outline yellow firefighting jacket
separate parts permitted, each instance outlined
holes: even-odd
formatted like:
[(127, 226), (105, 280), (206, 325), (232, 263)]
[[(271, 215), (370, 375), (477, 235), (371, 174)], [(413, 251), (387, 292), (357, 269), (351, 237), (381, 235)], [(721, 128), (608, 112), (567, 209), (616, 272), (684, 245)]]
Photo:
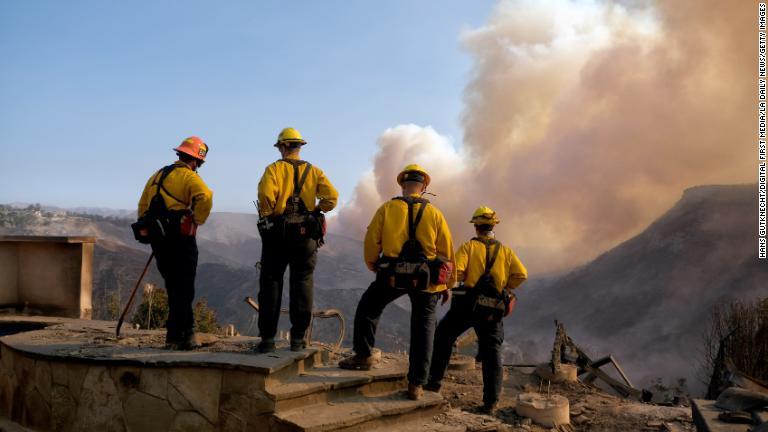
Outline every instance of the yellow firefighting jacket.
[[(473, 287), (485, 271), (486, 257), (486, 244), (476, 240), (470, 240), (460, 246), (456, 254), (456, 264), (459, 281), (463, 280), (466, 286)], [(490, 273), (500, 291), (505, 288), (511, 290), (516, 288), (527, 279), (527, 271), (512, 249), (502, 244)], [(495, 246), (491, 246), (492, 253)]]
[[(408, 239), (408, 206), (403, 200), (390, 200), (379, 207), (367, 229), (364, 242), (364, 259), (369, 269), (375, 270), (375, 265), (381, 255), (393, 258), (398, 257), (403, 245)], [(431, 260), (439, 256), (447, 258), (450, 262), (454, 262), (454, 254), (451, 233), (443, 215), (434, 205), (429, 204), (425, 209), (421, 220), (416, 229), (416, 238), (420, 243), (427, 258)], [(441, 292), (454, 284), (456, 279), (455, 265), (454, 272), (447, 285), (430, 285), (428, 292)], [(418, 211), (420, 204), (414, 204), (414, 214)]]
[[(259, 211), (262, 216), (280, 216), (285, 210), (286, 204), (294, 189), (294, 166), (284, 160), (279, 160), (267, 166), (258, 186)], [(307, 176), (301, 191), (300, 197), (304, 203), (308, 211), (313, 211), (317, 206), (324, 212), (330, 211), (336, 206), (338, 198), (338, 192), (324, 174), (322, 170), (312, 165), (311, 170)], [(306, 165), (299, 165), (299, 176), (303, 175)], [(297, 156), (289, 154), (286, 158), (297, 160)], [(319, 198), (319, 203), (315, 203)]]
[[(169, 173), (163, 182), (163, 186), (173, 197), (160, 188), (160, 193), (166, 205), (169, 210), (180, 210), (189, 209), (193, 211), (195, 224), (202, 225), (208, 217), (212, 208), (212, 197), (213, 193), (206, 185), (198, 174), (181, 161), (175, 161), (176, 168)], [(156, 182), (160, 179), (161, 169), (151, 176), (147, 182), (138, 204), (138, 216), (142, 217), (147, 211), (151, 200), (157, 192)]]

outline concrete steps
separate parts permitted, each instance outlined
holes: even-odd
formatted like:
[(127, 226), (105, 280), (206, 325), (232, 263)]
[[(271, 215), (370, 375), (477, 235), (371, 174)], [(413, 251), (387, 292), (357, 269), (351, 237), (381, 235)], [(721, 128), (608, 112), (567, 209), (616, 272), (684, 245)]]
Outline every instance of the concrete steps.
[(407, 362), (391, 362), (368, 371), (358, 371), (344, 370), (334, 366), (320, 366), (307, 370), (287, 380), (281, 381), (270, 381), (265, 390), (269, 397), (275, 401), (275, 411), (279, 412), (296, 408), (302, 406), (329, 402), (342, 398), (360, 395), (365, 396), (385, 395), (405, 388), (407, 383), (406, 378)]
[(407, 398), (403, 390), (386, 395), (374, 396), (357, 395), (317, 404), (299, 407), (274, 414), (276, 430), (283, 432), (313, 432), (336, 431), (352, 432), (357, 431), (369, 431), (377, 428), (381, 430), (391, 430), (395, 425), (400, 429), (402, 425), (419, 420), (427, 421), (436, 414), (443, 411), (445, 402), (440, 395), (430, 392), (426, 392), (423, 398), (417, 401), (412, 401)]
[[(363, 431), (400, 429), (407, 424), (415, 430), (433, 430), (420, 427), (431, 422), (432, 416), (443, 411), (445, 406), (445, 400), (437, 393), (426, 392), (420, 401), (411, 401), (406, 397), (408, 359), (390, 359), (383, 360), (368, 371), (346, 370), (338, 368), (335, 363), (323, 365), (317, 364), (287, 379), (267, 381), (265, 392), (274, 402), (274, 411), (272, 415), (272, 430), (283, 432)], [(434, 431), (441, 432), (443, 428)]]

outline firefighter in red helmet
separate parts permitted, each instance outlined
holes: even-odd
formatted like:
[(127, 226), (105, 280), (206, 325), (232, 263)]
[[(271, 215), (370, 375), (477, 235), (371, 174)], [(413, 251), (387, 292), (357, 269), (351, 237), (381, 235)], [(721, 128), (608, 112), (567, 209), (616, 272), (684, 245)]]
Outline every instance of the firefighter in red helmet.
[(184, 140), (175, 150), (179, 160), (153, 173), (147, 182), (138, 204), (139, 223), (143, 228), (143, 235), (136, 235), (139, 241), (150, 243), (160, 272), (164, 279), (169, 303), (169, 314), (167, 322), (166, 347), (173, 349), (189, 350), (196, 346), (192, 305), (194, 298), (194, 286), (198, 257), (196, 234), (197, 226), (203, 224), (209, 216), (212, 206), (212, 193), (196, 171), (205, 161), (209, 148), (199, 137), (193, 136)]

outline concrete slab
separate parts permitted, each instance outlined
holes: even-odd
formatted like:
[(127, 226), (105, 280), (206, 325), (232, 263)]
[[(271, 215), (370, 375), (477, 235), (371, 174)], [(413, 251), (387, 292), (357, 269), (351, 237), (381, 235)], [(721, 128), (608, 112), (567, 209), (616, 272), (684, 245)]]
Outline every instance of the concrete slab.
[[(208, 367), (253, 371), (263, 374), (271, 374), (316, 354), (318, 348), (309, 348), (301, 352), (292, 352), (288, 350), (280, 350), (274, 353), (259, 354), (236, 352), (188, 351), (175, 351), (149, 347), (121, 345), (119, 340), (109, 340), (113, 335), (114, 323), (107, 322), (74, 320), (41, 330), (20, 333), (0, 338), (0, 343), (12, 350), (35, 357), (63, 361), (74, 361), (86, 363), (104, 363), (143, 366), (185, 366)], [(142, 335), (163, 335), (161, 331), (132, 330), (127, 332), (123, 340)], [(259, 339), (253, 338), (253, 343)], [(239, 342), (244, 342), (240, 337)]]
[(277, 385), (267, 388), (267, 392), (276, 400), (281, 400), (293, 398), (324, 391), (326, 392), (351, 387), (355, 387), (379, 381), (396, 380), (403, 379), (407, 376), (408, 365), (406, 361), (390, 361), (382, 363), (368, 371), (347, 370), (332, 366), (317, 366), (310, 370), (301, 374), (297, 377)]
[[(319, 432), (335, 430), (347, 430), (356, 426), (365, 425), (367, 429), (369, 422), (391, 416), (401, 416), (415, 411), (431, 409), (441, 409), (445, 403), (442, 397), (436, 393), (426, 392), (423, 398), (417, 401), (407, 399), (404, 392), (399, 392), (391, 395), (376, 397), (365, 397), (361, 396), (300, 408), (282, 413), (276, 413), (275, 417), (280, 422), (296, 430), (307, 432)], [(375, 427), (378, 425), (369, 425)]]
[(277, 401), (295, 398), (315, 393), (333, 391), (331, 390), (364, 385), (370, 382), (370, 377), (327, 376), (308, 374), (304, 374), (301, 376), (275, 386), (271, 386), (266, 390), (270, 397)]
[(725, 411), (715, 407), (715, 400), (693, 399), (691, 407), (693, 420), (698, 432), (747, 432), (751, 429), (751, 425), (726, 423), (718, 420), (718, 415)]

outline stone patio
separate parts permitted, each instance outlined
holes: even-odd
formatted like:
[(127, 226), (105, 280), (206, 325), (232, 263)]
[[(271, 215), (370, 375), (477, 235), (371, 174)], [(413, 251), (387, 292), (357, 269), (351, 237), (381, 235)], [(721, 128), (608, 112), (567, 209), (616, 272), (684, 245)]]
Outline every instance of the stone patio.
[(297, 353), (283, 348), (272, 354), (253, 354), (251, 350), (259, 338), (241, 337), (217, 338), (209, 334), (202, 349), (186, 352), (163, 349), (163, 332), (126, 329), (120, 340), (114, 337), (115, 322), (36, 318), (1, 317), (0, 326), (27, 320), (49, 323), (45, 329), (14, 334), (0, 338), (0, 414), (24, 426), (39, 430), (73, 431), (88, 430), (113, 431), (292, 431), (367, 430), (428, 417), (444, 409), (444, 401), (439, 395), (427, 392), (421, 401), (408, 401), (403, 391), (407, 366), (402, 359), (386, 358), (371, 371), (349, 371), (338, 369), (321, 347), (312, 347)]

